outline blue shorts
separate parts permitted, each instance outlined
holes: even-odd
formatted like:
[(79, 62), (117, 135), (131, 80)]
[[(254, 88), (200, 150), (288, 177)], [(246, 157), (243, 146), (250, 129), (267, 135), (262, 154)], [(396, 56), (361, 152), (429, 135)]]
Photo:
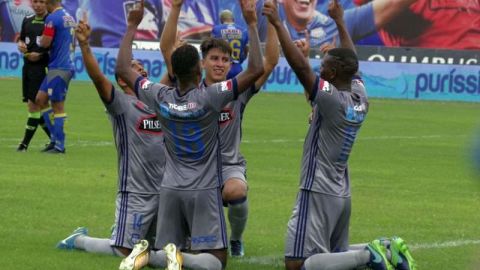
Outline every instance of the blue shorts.
[(39, 91), (45, 92), (48, 94), (50, 101), (59, 102), (66, 100), (66, 95), (68, 90), (69, 82), (73, 76), (73, 72), (68, 70), (60, 70), (56, 69), (54, 70), (49, 70), (40, 87)]

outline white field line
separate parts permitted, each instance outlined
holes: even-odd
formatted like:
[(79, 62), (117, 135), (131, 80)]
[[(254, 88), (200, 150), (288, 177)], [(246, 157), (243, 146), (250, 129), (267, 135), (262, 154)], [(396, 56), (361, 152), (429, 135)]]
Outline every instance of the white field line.
[[(468, 135), (423, 135), (421, 136), (380, 136), (360, 137), (356, 140), (364, 141), (362, 140), (410, 140), (433, 139), (456, 138), (464, 138)], [(83, 140), (71, 141), (69, 142), (67, 137), (67, 147), (76, 146), (84, 147), (95, 146), (110, 146), (114, 144), (113, 141), (95, 141)], [(303, 138), (294, 140), (288, 139), (282, 139), (260, 140), (243, 140), (242, 143), (249, 144), (272, 144), (295, 143), (303, 143), (304, 139)], [(15, 143), (14, 145), (8, 145), (11, 147), (15, 147), (19, 144), (16, 143), (21, 140), (18, 138), (0, 138), (0, 142)]]
[[(480, 245), (480, 240), (454, 240), (452, 241), (440, 242), (419, 244), (415, 244), (409, 245), (410, 250), (435, 249), (461, 247), (469, 245)], [(242, 263), (256, 265), (266, 265), (271, 266), (280, 267), (284, 266), (283, 256), (270, 255), (270, 256), (247, 257), (237, 260)]]

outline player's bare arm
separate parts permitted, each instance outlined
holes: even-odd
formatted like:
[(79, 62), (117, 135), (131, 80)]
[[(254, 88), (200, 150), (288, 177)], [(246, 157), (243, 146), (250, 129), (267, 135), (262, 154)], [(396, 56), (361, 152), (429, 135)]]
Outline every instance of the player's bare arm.
[(262, 12), (268, 19), (270, 23), (274, 26), (281, 45), (286, 58), (289, 64), (304, 87), (306, 94), (310, 97), (315, 83), (316, 77), (307, 59), (303, 55), (302, 53), (292, 41), (289, 34), (283, 25), (278, 14), (277, 5), (276, 1), (266, 1)]
[(263, 61), (264, 68), (264, 72), (262, 76), (255, 82), (255, 89), (260, 89), (267, 80), (273, 70), (277, 64), (279, 59), (280, 50), (279, 48), (277, 35), (275, 29), (271, 23), (267, 23), (267, 36), (265, 46), (265, 53)]
[(418, 0), (374, 0), (372, 2), (374, 14), (375, 21), (375, 25), (378, 29), (383, 27), (390, 22), (393, 18), (399, 14), (405, 9), (409, 7), (412, 4)]
[[(174, 76), (171, 63), (171, 56), (175, 48), (175, 47), (171, 45), (177, 42), (177, 29), (178, 21), (182, 4), (183, 6), (183, 0), (172, 0), (172, 6), (163, 30), (160, 40), (160, 48), (168, 71), (168, 75), (172, 77)], [(171, 83), (165, 83), (170, 84)]]
[(250, 46), (247, 69), (243, 71), (236, 76), (238, 93), (242, 93), (256, 82), (264, 72), (263, 63), (262, 58), (263, 60), (260, 44), (257, 27), (257, 20), (255, 6), (255, 0), (240, 0), (241, 7), (243, 16), (248, 26), (249, 36), (249, 48)]
[(127, 30), (121, 43), (118, 54), (117, 59), (117, 63), (115, 72), (131, 89), (135, 89), (135, 83), (136, 79), (141, 75), (135, 71), (131, 70), (132, 50), (132, 43), (137, 29), (139, 25), (143, 18), (144, 10), (144, 0), (139, 1), (133, 10), (129, 12), (127, 20)]
[(348, 32), (344, 19), (344, 12), (343, 8), (340, 3), (336, 0), (331, 0), (328, 7), (328, 13), (330, 17), (334, 20), (337, 26), (338, 31), (340, 40), (341, 47), (350, 49), (356, 52), (356, 49), (354, 44)]
[(111, 102), (111, 97), (112, 85), (108, 79), (104, 75), (99, 68), (98, 63), (91, 50), (89, 43), (89, 38), (91, 33), (91, 29), (88, 23), (85, 14), (83, 19), (79, 21), (75, 30), (75, 35), (78, 41), (87, 72), (89, 76), (92, 80), (101, 98), (106, 102)]

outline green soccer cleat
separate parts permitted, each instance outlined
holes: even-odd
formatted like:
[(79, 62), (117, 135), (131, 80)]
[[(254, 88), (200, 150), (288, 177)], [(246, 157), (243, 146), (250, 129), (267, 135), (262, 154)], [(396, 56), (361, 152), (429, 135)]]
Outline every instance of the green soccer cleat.
[(370, 253), (370, 260), (367, 266), (374, 270), (394, 270), (393, 266), (390, 263), (387, 258), (387, 249), (384, 243), (384, 239), (376, 239), (369, 243), (366, 248)]
[(56, 246), (58, 249), (71, 250), (75, 249), (75, 242), (76, 238), (80, 236), (84, 236), (88, 235), (88, 229), (85, 227), (79, 227), (73, 231), (71, 235), (57, 243), (57, 246)]
[(166, 270), (182, 270), (183, 258), (182, 254), (178, 250), (174, 243), (170, 243), (165, 246), (163, 250), (166, 252), (167, 256), (167, 266)]
[(390, 242), (391, 262), (396, 270), (415, 270), (417, 269), (415, 260), (413, 258), (406, 243), (402, 238), (394, 236)]
[(119, 267), (119, 270), (138, 270), (142, 268), (148, 264), (149, 257), (149, 253), (148, 248), (149, 245), (147, 240), (141, 240), (139, 243), (135, 244), (131, 253), (121, 261), (121, 263)]

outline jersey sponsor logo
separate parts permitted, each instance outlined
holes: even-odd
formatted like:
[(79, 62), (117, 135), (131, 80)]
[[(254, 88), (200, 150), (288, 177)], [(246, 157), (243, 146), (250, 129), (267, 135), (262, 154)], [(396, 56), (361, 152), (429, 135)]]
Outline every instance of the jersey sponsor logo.
[(30, 38), (27, 36), (25, 39), (25, 44), (29, 45), (30, 43)]
[(159, 135), (162, 133), (162, 130), (160, 122), (157, 118), (155, 114), (151, 114), (140, 118), (137, 124), (137, 129), (139, 132), (152, 134)]
[(332, 92), (332, 91), (330, 83), (322, 79), (320, 82), (319, 89), (324, 92), (331, 94)]
[(227, 80), (229, 81), (225, 81), (221, 82), (220, 89), (221, 92), (228, 91), (234, 90), (233, 89), (233, 85), (232, 80)]
[(183, 111), (195, 109), (197, 107), (197, 103), (193, 102), (190, 102), (185, 104), (179, 105), (178, 105), (174, 103), (168, 103), (169, 107), (169, 109), (173, 109), (179, 111)]
[(140, 85), (141, 89), (146, 90), (148, 90), (149, 86), (153, 83), (147, 79), (144, 79), (140, 81)]
[(66, 16), (62, 16), (63, 22), (64, 27), (67, 28), (74, 27), (76, 26), (76, 22), (75, 22), (74, 18), (69, 15), (64, 15)]
[(229, 108), (224, 108), (221, 112), (218, 121), (220, 125), (225, 125), (234, 119), (234, 115), (232, 110)]

